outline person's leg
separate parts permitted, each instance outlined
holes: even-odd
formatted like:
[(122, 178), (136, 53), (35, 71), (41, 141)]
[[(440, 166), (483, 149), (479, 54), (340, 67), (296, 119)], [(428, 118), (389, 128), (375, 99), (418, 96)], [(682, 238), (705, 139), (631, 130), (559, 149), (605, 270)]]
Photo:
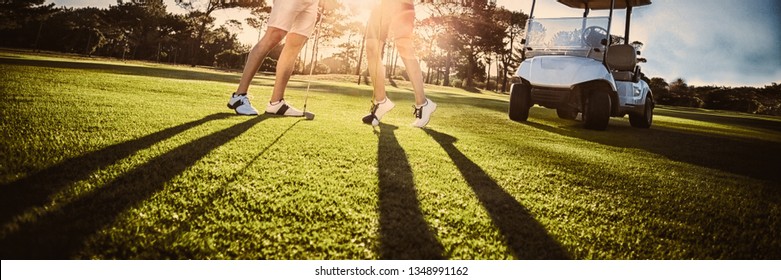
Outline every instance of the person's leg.
[(318, 1), (290, 1), (302, 5), (297, 7), (297, 12), (295, 17), (289, 20), (293, 22), (286, 38), (285, 45), (277, 62), (276, 71), (275, 83), (270, 100), (266, 109), (266, 113), (287, 116), (304, 116), (303, 112), (289, 105), (284, 99), (284, 93), (293, 71), (296, 58), (311, 34), (313, 34), (317, 20), (317, 9)]
[(245, 65), (244, 71), (237, 90), (231, 96), (228, 102), (227, 107), (234, 110), (238, 115), (257, 115), (258, 111), (253, 107), (247, 95), (248, 88), (255, 74), (258, 70), (263, 60), (272, 48), (276, 46), (286, 33), (285, 31), (274, 27), (269, 27), (265, 35), (253, 48), (250, 53), (247, 61)]
[(377, 39), (368, 39), (366, 42), (366, 54), (369, 74), (374, 92), (374, 102), (385, 100), (386, 96), (385, 87), (385, 68), (381, 59), (384, 43)]
[(422, 71), (419, 62), (415, 54), (414, 44), (411, 38), (399, 38), (395, 40), (395, 42), (398, 52), (401, 57), (406, 69), (407, 73), (412, 84), (415, 96), (416, 105), (420, 106), (425, 104), (426, 100), (425, 92), (424, 94)]
[(283, 99), (285, 90), (294, 69), (295, 60), (305, 44), (308, 38), (302, 35), (294, 33), (290, 33), (286, 39), (284, 47), (277, 62), (276, 71), (276, 77), (272, 95), (269, 101), (273, 103)]
[(229, 109), (234, 109), (237, 114), (244, 115), (257, 115), (258, 112), (251, 104), (247, 94), (249, 86), (263, 61), (267, 55), (287, 34), (293, 24), (293, 19), (299, 12), (298, 1), (274, 1), (274, 6), (269, 17), (267, 30), (262, 39), (258, 41), (251, 51), (246, 62), (242, 76), (237, 89), (231, 96), (227, 105)]
[(376, 126), (385, 114), (396, 106), (387, 96), (385, 88), (385, 67), (382, 62), (382, 56), (385, 39), (387, 35), (390, 18), (387, 13), (388, 2), (383, 1), (383, 6), (376, 8), (372, 11), (367, 29), (366, 40), (366, 54), (369, 74), (373, 89), (373, 95), (372, 106), (369, 115), (363, 117), (362, 122)]
[(287, 32), (281, 29), (273, 27), (269, 27), (262, 38), (252, 49), (249, 55), (238, 87), (235, 93), (246, 93), (252, 80), (254, 77), (263, 61), (271, 50), (279, 44), (282, 39), (286, 36)]
[(412, 37), (415, 17), (414, 8), (413, 4), (399, 4), (398, 9), (390, 27), (395, 37), (395, 44), (399, 54), (402, 58), (414, 90), (416, 103), (414, 114), (416, 119), (412, 126), (421, 127), (427, 125), (433, 113), (437, 108), (437, 104), (425, 97), (422, 73), (418, 60), (415, 54), (415, 49)]

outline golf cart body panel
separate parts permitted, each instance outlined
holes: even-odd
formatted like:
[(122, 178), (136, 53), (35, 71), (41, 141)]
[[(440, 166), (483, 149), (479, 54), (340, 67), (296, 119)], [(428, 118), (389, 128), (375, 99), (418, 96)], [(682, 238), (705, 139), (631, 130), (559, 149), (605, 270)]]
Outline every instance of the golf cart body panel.
[(616, 81), (617, 93), (624, 93), (618, 95), (619, 101), (619, 110), (616, 115), (621, 116), (628, 113), (642, 113), (646, 99), (651, 93), (648, 85), (645, 81), (641, 80), (637, 83), (621, 81)]
[[(509, 116), (511, 120), (526, 121), (530, 107), (536, 104), (556, 110), (560, 118), (573, 119), (581, 112), (585, 128), (604, 130), (610, 117), (622, 117), (628, 114), (633, 127), (650, 128), (654, 104), (649, 86), (641, 79), (642, 75), (636, 63), (646, 61), (637, 57), (640, 43), (625, 44), (629, 37), (629, 24), (633, 7), (652, 4), (650, 0), (557, 0), (566, 6), (585, 10), (583, 17), (567, 18), (534, 18), (535, 0), (526, 30), (526, 36), (523, 40), (523, 60), (515, 73), (520, 82), (511, 87)], [(626, 9), (626, 30), (623, 38), (609, 35), (614, 9)], [(589, 10), (610, 9), (609, 16), (588, 17)]]
[[(559, 0), (557, 1), (569, 7), (574, 8), (583, 9), (588, 8), (594, 10), (605, 10), (610, 9), (611, 1), (609, 0)], [(648, 5), (652, 4), (650, 0), (616, 0), (614, 8), (617, 9), (625, 9), (628, 7), (635, 7)]]
[(517, 76), (527, 81), (533, 86), (556, 88), (570, 88), (574, 85), (596, 80), (604, 80), (609, 82), (615, 91), (613, 76), (608, 71), (602, 63), (594, 59), (582, 57), (564, 56), (539, 56), (525, 60), (521, 65), (516, 73)]

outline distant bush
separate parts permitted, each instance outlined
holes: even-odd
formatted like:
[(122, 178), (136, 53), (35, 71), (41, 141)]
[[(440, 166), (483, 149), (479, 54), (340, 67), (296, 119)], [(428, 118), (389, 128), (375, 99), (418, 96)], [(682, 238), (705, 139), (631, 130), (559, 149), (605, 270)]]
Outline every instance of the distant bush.
[(651, 78), (648, 82), (658, 104), (666, 105), (735, 111), (755, 114), (776, 115), (781, 115), (781, 86), (776, 83), (759, 88), (753, 87), (742, 87), (690, 86), (685, 83), (681, 78), (668, 84), (661, 78)]
[(240, 53), (233, 50), (228, 50), (218, 53), (215, 57), (215, 63), (217, 67), (227, 68), (234, 69), (239, 69), (243, 67), (244, 61), (244, 54)]

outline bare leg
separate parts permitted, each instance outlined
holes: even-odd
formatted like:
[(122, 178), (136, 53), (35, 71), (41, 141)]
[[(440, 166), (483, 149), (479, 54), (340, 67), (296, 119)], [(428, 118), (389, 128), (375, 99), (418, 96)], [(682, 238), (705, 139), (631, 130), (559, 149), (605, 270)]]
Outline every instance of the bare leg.
[(419, 62), (415, 54), (415, 48), (412, 39), (408, 38), (399, 38), (395, 41), (398, 52), (403, 61), (414, 90), (416, 105), (424, 105), (426, 101), (423, 85), (423, 77)]
[(244, 70), (236, 93), (246, 93), (252, 80), (257, 72), (262, 62), (270, 51), (279, 44), (280, 41), (284, 38), (287, 33), (286, 31), (273, 27), (269, 27), (263, 37), (253, 48), (250, 53), (244, 68)]
[(385, 83), (385, 69), (381, 59), (382, 50), (383, 46), (382, 42), (376, 39), (368, 39), (366, 42), (366, 50), (368, 69), (374, 91), (374, 101), (381, 101), (386, 98)]
[(308, 38), (302, 35), (294, 33), (290, 33), (287, 37), (284, 47), (280, 55), (276, 68), (276, 75), (274, 87), (270, 102), (276, 102), (284, 98), (285, 89), (293, 72), (295, 61), (298, 55), (306, 42)]

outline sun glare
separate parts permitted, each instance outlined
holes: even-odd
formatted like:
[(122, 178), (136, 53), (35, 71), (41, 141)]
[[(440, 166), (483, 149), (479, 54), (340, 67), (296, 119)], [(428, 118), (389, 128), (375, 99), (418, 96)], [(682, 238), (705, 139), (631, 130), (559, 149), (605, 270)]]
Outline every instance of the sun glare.
[(380, 1), (377, 0), (342, 0), (341, 2), (348, 11), (352, 17), (354, 21), (364, 22), (368, 21), (369, 16), (372, 8)]

